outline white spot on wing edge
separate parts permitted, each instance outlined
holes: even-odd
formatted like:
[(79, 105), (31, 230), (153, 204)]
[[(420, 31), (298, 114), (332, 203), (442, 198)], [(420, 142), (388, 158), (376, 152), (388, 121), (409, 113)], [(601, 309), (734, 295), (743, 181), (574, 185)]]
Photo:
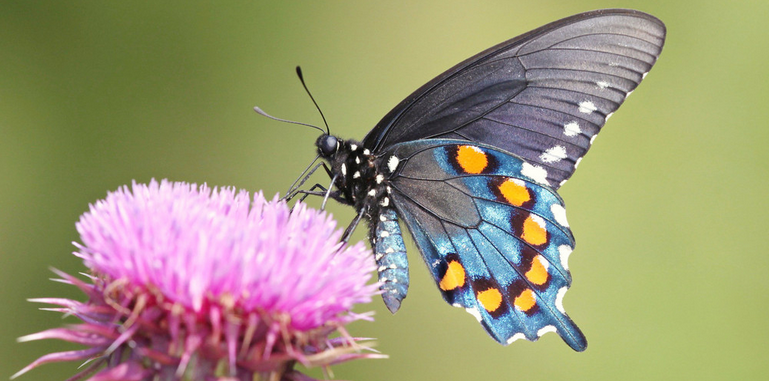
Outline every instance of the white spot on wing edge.
[(562, 267), (566, 270), (568, 270), (569, 269), (568, 264), (568, 260), (573, 251), (573, 250), (570, 246), (566, 245), (559, 245), (558, 250)]
[(594, 104), (594, 103), (588, 100), (585, 101), (581, 102), (580, 102), (578, 106), (579, 106), (579, 110), (581, 113), (590, 114), (595, 111), (597, 110), (597, 108)]
[(563, 288), (559, 289), (556, 297), (555, 303), (556, 307), (561, 313), (566, 314), (565, 310), (563, 306), (563, 299), (568, 288), (566, 287), (561, 287)]
[(537, 331), (537, 336), (540, 337), (549, 332), (557, 332), (557, 328), (555, 326), (551, 325), (548, 325), (544, 327)]
[(555, 146), (548, 149), (540, 155), (540, 160), (546, 163), (553, 163), (558, 162), (567, 157), (566, 149), (562, 146)]
[(524, 334), (519, 332), (515, 334), (506, 341), (506, 342), (508, 345), (520, 339), (526, 339), (525, 335)]
[[(465, 308), (465, 311), (472, 315), (474, 317), (475, 317), (478, 322), (482, 322), (482, 317), (478, 309), (474, 307), (470, 308)], [(453, 304), (454, 308), (455, 307), (463, 308), (464, 307), (459, 304)]]
[(582, 131), (579, 125), (576, 121), (572, 121), (564, 125), (564, 134), (567, 136), (571, 137), (579, 135)]
[(379, 217), (380, 221), (384, 222), (388, 220), (386, 218), (382, 213)]
[(605, 118), (605, 121), (608, 121), (609, 119), (613, 114), (613, 112), (608, 114), (607, 114)]
[(544, 168), (524, 162), (521, 170), (521, 174), (533, 180), (538, 183), (545, 185), (549, 185), (547, 178), (547, 172)]
[(388, 163), (387, 163), (389, 171), (392, 173), (393, 172), (397, 169), (399, 162), (399, 158), (398, 158), (394, 155), (393, 155), (388, 159)]
[(582, 159), (582, 157), (578, 158), (575, 162), (574, 167), (576, 170), (577, 168), (580, 163)]
[(567, 221), (565, 208), (559, 204), (554, 204), (550, 206), (551, 213), (552, 211), (553, 216), (557, 223), (565, 227), (569, 227), (568, 221)]
[(384, 230), (380, 232), (380, 237), (384, 238), (389, 237), (389, 232)]

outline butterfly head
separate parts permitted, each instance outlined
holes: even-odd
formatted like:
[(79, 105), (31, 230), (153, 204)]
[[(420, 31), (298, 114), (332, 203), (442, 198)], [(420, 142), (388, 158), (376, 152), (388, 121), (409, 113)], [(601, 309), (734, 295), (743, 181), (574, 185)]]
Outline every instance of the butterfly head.
[(317, 139), (316, 144), (318, 149), (318, 153), (324, 158), (328, 159), (333, 157), (337, 152), (339, 148), (339, 140), (334, 136), (327, 134), (323, 134)]

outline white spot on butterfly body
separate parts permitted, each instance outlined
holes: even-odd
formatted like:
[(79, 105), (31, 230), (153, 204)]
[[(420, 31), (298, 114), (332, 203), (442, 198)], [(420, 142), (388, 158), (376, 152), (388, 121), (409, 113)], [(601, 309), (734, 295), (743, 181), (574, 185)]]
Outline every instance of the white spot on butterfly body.
[(360, 157), (356, 157), (355, 160), (356, 164), (360, 164)]
[(549, 185), (547, 178), (547, 172), (544, 168), (524, 162), (521, 170), (521, 174), (535, 181), (540, 184)]
[(561, 262), (562, 265), (565, 270), (568, 270), (568, 261), (569, 257), (573, 251), (573, 250), (570, 246), (566, 245), (559, 245), (558, 250)]
[(376, 191), (375, 189), (371, 189), (368, 193), (368, 196), (373, 197), (376, 195)]
[(381, 206), (385, 207), (389, 206), (389, 199), (388, 197), (384, 197), (380, 203)]
[(360, 178), (361, 176), (359, 171), (356, 171), (353, 175), (354, 180), (356, 178)]
[(567, 157), (566, 149), (562, 146), (555, 146), (548, 149), (540, 155), (541, 161), (547, 163), (551, 163), (558, 162)]
[(607, 82), (603, 81), (601, 81), (596, 82), (596, 83), (599, 88), (604, 89), (608, 88), (611, 85)]
[(579, 104), (579, 110), (581, 113), (590, 114), (595, 111), (597, 110), (597, 108), (592, 101), (584, 101), (580, 103)]
[(566, 314), (565, 310), (563, 306), (563, 299), (568, 288), (566, 287), (562, 287), (562, 288), (558, 290), (555, 302), (556, 307), (560, 312)]
[(506, 341), (506, 342), (508, 345), (520, 339), (526, 339), (525, 335), (524, 334), (519, 332), (515, 334)]
[(549, 332), (557, 332), (557, 330), (555, 326), (551, 325), (548, 325), (544, 327), (537, 331), (537, 336), (540, 337)]
[(380, 174), (376, 176), (376, 182), (377, 184), (381, 184), (383, 182), (384, 178), (384, 176)]
[(387, 221), (386, 217), (384, 215), (380, 215), (379, 217), (380, 221), (384, 222)]
[(351, 144), (350, 147), (351, 151), (356, 151), (358, 148), (359, 147), (355, 144)]
[(370, 155), (370, 150), (368, 149), (364, 149), (363, 153), (365, 154), (363, 155)]
[(550, 208), (554, 218), (557, 223), (565, 227), (569, 227), (568, 221), (567, 221), (565, 209), (562, 205), (558, 204), (553, 204)]
[(343, 176), (346, 176), (347, 173), (346, 166), (344, 163), (341, 166), (341, 172)]
[(399, 164), (399, 159), (394, 155), (388, 159), (388, 163), (387, 163), (389, 171), (392, 173), (393, 171), (394, 173)]
[(571, 137), (579, 135), (582, 131), (579, 125), (576, 121), (572, 121), (564, 125), (564, 134)]

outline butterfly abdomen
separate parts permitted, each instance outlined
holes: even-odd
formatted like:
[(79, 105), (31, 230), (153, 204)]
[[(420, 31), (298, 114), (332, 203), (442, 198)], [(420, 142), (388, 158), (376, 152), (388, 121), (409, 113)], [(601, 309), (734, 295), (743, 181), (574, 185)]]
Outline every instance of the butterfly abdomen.
[(375, 253), (375, 257), (378, 267), (379, 280), (381, 284), (382, 297), (388, 309), (394, 314), (400, 308), (401, 302), (406, 296), (409, 284), (408, 264), (405, 246), (396, 213), (393, 209), (386, 208), (381, 210), (376, 218), (376, 222), (370, 230), (370, 240)]

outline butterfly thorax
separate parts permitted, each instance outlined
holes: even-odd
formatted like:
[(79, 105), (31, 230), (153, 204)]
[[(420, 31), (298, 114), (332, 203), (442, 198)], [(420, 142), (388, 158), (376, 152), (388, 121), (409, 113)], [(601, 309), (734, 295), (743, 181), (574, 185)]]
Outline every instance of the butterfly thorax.
[[(362, 211), (369, 217), (376, 217), (380, 208), (389, 206), (390, 201), (387, 195), (388, 191), (388, 185), (385, 177), (378, 164), (377, 157), (374, 155), (359, 142), (352, 140), (343, 140), (325, 134), (319, 138), (317, 143), (321, 156), (328, 161), (331, 166), (331, 172), (338, 175), (335, 181), (334, 185), (343, 199), (357, 210)], [(331, 138), (336, 140), (336, 146), (332, 153), (327, 148), (324, 153), (323, 143), (330, 143)]]

